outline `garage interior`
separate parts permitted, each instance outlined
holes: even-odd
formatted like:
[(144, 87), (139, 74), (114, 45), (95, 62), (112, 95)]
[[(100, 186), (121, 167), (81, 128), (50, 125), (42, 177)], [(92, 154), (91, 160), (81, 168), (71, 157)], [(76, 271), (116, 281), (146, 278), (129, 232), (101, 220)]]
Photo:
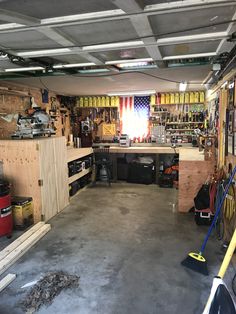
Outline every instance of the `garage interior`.
[[(234, 252), (236, 245), (236, 190), (235, 186), (236, 146), (236, 60), (236, 0), (192, 0), (172, 1), (140, 0), (69, 0), (65, 1), (3, 0), (0, 4), (0, 251), (0, 314), (37, 313), (106, 314), (235, 313), (236, 263)], [(213, 280), (218, 282), (218, 287), (213, 292)]]

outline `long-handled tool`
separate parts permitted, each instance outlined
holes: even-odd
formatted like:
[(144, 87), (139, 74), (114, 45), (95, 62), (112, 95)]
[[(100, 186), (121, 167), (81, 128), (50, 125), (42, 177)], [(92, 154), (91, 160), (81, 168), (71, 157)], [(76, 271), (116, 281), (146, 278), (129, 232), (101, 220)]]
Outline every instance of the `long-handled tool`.
[(229, 179), (229, 181), (226, 187), (222, 198), (220, 203), (219, 204), (215, 213), (215, 215), (209, 228), (204, 240), (199, 253), (193, 252), (189, 253), (187, 257), (180, 263), (184, 266), (191, 269), (204, 275), (208, 275), (207, 260), (203, 257), (203, 253), (213, 228), (219, 215), (221, 209), (226, 196), (228, 192), (229, 188), (236, 173), (236, 166), (235, 166)]
[(233, 235), (223, 261), (217, 276), (214, 278), (213, 283), (211, 290), (211, 292), (204, 310), (202, 314), (221, 313), (235, 314), (236, 312), (235, 306), (229, 293), (222, 280), (228, 267), (236, 247), (236, 228)]

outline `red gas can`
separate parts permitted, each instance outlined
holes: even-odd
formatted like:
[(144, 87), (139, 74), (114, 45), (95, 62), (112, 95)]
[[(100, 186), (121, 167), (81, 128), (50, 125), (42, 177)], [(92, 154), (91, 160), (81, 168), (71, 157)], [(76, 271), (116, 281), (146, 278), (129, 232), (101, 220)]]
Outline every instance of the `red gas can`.
[[(11, 205), (11, 199), (9, 194), (10, 193), (6, 194), (6, 190), (5, 188), (4, 193), (1, 193), (4, 190), (0, 190), (0, 232), (0, 236), (5, 236), (5, 235), (10, 237), (12, 233), (13, 225), (13, 221)], [(9, 186), (9, 185), (5, 180), (5, 184)], [(0, 185), (1, 187), (1, 183)]]

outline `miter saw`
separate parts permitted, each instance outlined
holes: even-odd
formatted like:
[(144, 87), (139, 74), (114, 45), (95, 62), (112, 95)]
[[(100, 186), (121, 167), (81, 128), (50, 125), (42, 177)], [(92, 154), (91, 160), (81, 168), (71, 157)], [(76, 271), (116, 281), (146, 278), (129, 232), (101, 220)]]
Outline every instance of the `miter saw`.
[(19, 115), (17, 121), (17, 128), (16, 132), (11, 135), (12, 138), (31, 138), (48, 135), (49, 136), (55, 134), (55, 130), (53, 127), (53, 122), (51, 118), (46, 112), (47, 111), (43, 110), (39, 107), (38, 108), (34, 108), (27, 111), (27, 116), (25, 116)]

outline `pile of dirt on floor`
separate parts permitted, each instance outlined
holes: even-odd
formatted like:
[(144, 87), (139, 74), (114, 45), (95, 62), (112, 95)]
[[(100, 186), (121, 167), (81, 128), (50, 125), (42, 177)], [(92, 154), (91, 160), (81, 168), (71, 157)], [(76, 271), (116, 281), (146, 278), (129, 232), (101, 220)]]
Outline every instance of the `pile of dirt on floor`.
[(52, 272), (48, 273), (39, 281), (35, 284), (27, 294), (23, 302), (21, 303), (24, 311), (29, 314), (34, 313), (43, 305), (47, 305), (51, 304), (54, 298), (59, 295), (62, 290), (67, 288), (76, 287), (79, 285), (79, 277), (75, 275), (71, 275), (62, 271)]

